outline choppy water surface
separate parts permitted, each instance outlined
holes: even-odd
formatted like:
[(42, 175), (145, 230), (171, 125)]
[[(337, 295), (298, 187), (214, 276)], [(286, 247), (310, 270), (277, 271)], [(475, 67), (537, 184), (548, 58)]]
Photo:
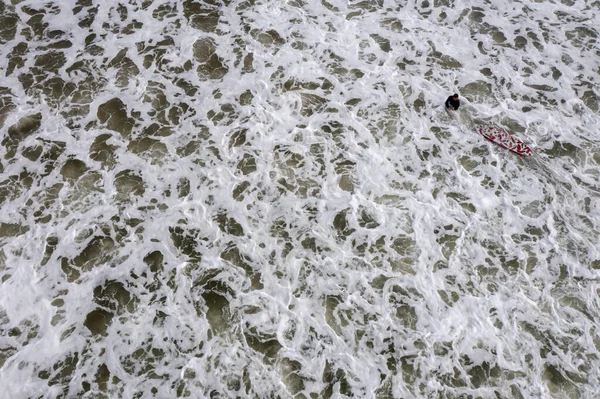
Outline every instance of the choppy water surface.
[[(364, 0), (32, 1), (0, 3), (0, 207), (0, 387), (10, 398), (244, 398), (593, 398), (600, 390), (600, 184), (599, 51), (600, 2), (588, 0)], [(483, 123), (507, 128), (533, 147), (534, 157), (525, 159), (483, 140), (471, 127)], [(448, 116), (440, 105), (453, 92), (462, 94), (458, 121)]]

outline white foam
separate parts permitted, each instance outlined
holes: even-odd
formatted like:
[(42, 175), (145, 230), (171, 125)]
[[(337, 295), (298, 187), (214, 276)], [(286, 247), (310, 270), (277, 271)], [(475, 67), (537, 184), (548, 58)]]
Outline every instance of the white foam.
[[(2, 205), (0, 319), (0, 384), (11, 397), (93, 396), (103, 391), (114, 397), (235, 396), (403, 397), (466, 396), (587, 397), (598, 391), (597, 290), (600, 230), (597, 89), (599, 61), (594, 52), (600, 18), (591, 2), (429, 2), (260, 1), (201, 6), (220, 16), (216, 32), (195, 28), (179, 3), (123, 4), (112, 0), (95, 4), (98, 13), (90, 27), (77, 25), (90, 10), (87, 6), (74, 16), (75, 0), (46, 5), (25, 1), (5, 9), (20, 16), (15, 36), (0, 49), (0, 70), (5, 76), (13, 47), (24, 40), (29, 45), (22, 64), (2, 81), (14, 106), (3, 124), (2, 141), (20, 119), (40, 112), (41, 127), (22, 142), (11, 160), (9, 144), (0, 148)], [(20, 81), (48, 51), (64, 52), (65, 64), (56, 72), (38, 72), (82, 87), (92, 80), (98, 85), (53, 107), (43, 99), (48, 80), (26, 91)], [(535, 156), (527, 160), (485, 141), (470, 128), (479, 123), (502, 125), (533, 147)], [(118, 133), (98, 121), (99, 108), (115, 97), (124, 103), (134, 126)], [(30, 16), (23, 7), (44, 8), (45, 33), (62, 30), (71, 47), (48, 50), (57, 40), (45, 36), (26, 39)], [(216, 80), (199, 73), (194, 44), (210, 38), (215, 56), (228, 72)], [(85, 318), (100, 307), (114, 315), (104, 335), (91, 333)], [(155, 151), (139, 152), (143, 130), (165, 119), (172, 134), (151, 134)], [(124, 85), (118, 79), (122, 64), (108, 64), (123, 50), (140, 71)], [(438, 108), (453, 91), (462, 94), (457, 122)], [(121, 283), (132, 303), (112, 302), (101, 291), (112, 283)], [(73, 158), (84, 162), (87, 169), (79, 178), (66, 178), (60, 170)], [(108, 137), (110, 162), (90, 151), (99, 136)], [(69, 120), (63, 113), (89, 104), (89, 113)], [(91, 34), (104, 53), (92, 56), (85, 40)], [(42, 154), (32, 160), (23, 155), (24, 147), (42, 146)], [(187, 107), (176, 124), (168, 118), (177, 106)], [(519, 35), (528, 41), (522, 49), (513, 45)], [(52, 152), (50, 142), (64, 143), (64, 150)], [(162, 262), (147, 259), (155, 250), (162, 254)], [(191, 97), (180, 80), (197, 89)], [(164, 117), (152, 108), (166, 105)], [(174, 45), (157, 46), (169, 36)], [(85, 65), (67, 72), (80, 59)]]

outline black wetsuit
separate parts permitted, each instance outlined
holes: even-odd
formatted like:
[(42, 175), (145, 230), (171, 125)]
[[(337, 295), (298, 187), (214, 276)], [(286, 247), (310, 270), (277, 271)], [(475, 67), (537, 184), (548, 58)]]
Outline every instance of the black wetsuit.
[(459, 106), (460, 106), (460, 102), (458, 98), (455, 99), (455, 98), (451, 96), (446, 100), (445, 105), (445, 107), (448, 109), (458, 110)]

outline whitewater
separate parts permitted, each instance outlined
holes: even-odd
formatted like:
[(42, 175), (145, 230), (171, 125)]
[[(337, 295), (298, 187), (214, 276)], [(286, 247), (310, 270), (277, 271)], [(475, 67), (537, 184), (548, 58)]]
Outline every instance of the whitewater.
[[(585, 0), (47, 0), (3, 0), (0, 9), (0, 398), (596, 398), (600, 396), (600, 48), (600, 1)], [(521, 157), (483, 139), (473, 129), (480, 124), (507, 130), (533, 148), (533, 157)], [(449, 115), (442, 104), (452, 93), (460, 94), (461, 108)]]

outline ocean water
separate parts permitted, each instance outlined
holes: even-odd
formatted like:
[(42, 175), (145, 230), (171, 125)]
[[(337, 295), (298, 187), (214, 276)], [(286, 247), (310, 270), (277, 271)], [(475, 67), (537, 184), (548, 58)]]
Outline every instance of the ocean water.
[[(600, 397), (600, 45), (600, 1), (584, 0), (170, 0), (61, 0), (35, 1), (3, 0), (0, 7), (0, 397), (9, 398), (595, 398)], [(484, 140), (472, 127), (484, 124), (506, 129), (532, 147), (534, 156), (526, 159)], [(442, 102), (455, 91), (463, 104), (455, 116), (447, 115)]]

